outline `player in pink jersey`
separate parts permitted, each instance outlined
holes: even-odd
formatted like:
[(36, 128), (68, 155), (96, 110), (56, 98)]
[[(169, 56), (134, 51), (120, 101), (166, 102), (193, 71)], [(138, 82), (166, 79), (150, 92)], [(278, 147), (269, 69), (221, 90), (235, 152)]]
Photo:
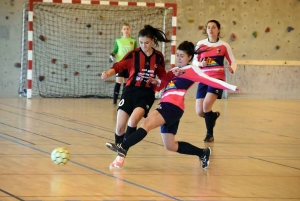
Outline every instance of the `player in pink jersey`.
[[(230, 66), (225, 67), (232, 73), (234, 73), (236, 69), (236, 63), (230, 47), (226, 42), (220, 40), (220, 32), (221, 26), (219, 22), (215, 20), (209, 20), (206, 26), (205, 35), (209, 36), (205, 39), (201, 40), (197, 43), (196, 48), (201, 50), (204, 49), (209, 50), (195, 56), (193, 60), (193, 65), (199, 66), (203, 72), (211, 77), (219, 79), (225, 81), (225, 76), (224, 59), (225, 57)], [(196, 95), (196, 112), (198, 116), (206, 118), (205, 120), (207, 131), (206, 136), (203, 142), (210, 142), (214, 141), (214, 136), (213, 129), (215, 125), (217, 119), (220, 115), (220, 112), (213, 112), (212, 109), (213, 105), (217, 99), (221, 99), (223, 91), (222, 89), (213, 87), (208, 85), (204, 83), (199, 83)]]
[[(158, 108), (150, 113), (141, 126), (120, 144), (109, 143), (107, 147), (114, 151), (118, 151), (119, 159), (116, 163), (116, 167), (123, 168), (125, 157), (129, 148), (142, 140), (147, 134), (151, 130), (157, 127), (161, 126), (161, 133), (164, 144), (167, 150), (180, 153), (180, 154), (195, 155), (202, 161), (202, 168), (206, 168), (209, 163), (209, 159), (211, 152), (210, 148), (203, 149), (186, 142), (179, 142), (174, 139), (177, 132), (180, 120), (184, 112), (184, 98), (187, 91), (195, 82), (201, 82), (217, 88), (236, 91), (240, 92), (240, 89), (236, 86), (231, 85), (218, 79), (212, 78), (203, 73), (198, 66), (190, 65), (189, 64), (193, 57), (195, 52), (193, 43), (185, 41), (179, 45), (177, 49), (177, 53), (178, 67), (171, 69), (177, 76), (174, 76), (168, 83), (164, 80), (161, 84), (161, 88), (165, 88)], [(150, 82), (156, 82), (152, 79), (149, 79)], [(156, 89), (160, 91), (160, 88)]]

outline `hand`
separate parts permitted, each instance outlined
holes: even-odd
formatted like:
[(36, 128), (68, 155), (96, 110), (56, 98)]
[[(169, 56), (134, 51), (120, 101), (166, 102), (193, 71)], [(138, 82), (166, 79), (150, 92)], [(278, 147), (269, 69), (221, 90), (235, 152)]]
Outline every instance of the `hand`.
[(172, 71), (175, 76), (177, 76), (181, 74), (181, 73), (185, 71), (183, 70), (178, 67), (175, 67), (170, 70), (171, 71)]
[(235, 92), (240, 93), (242, 93), (242, 89), (241, 88), (237, 86), (236, 90), (235, 91)]
[(104, 71), (101, 76), (101, 79), (105, 79), (108, 78), (108, 73), (105, 71)]
[(231, 73), (233, 74), (234, 72), (232, 68), (230, 67), (232, 66), (226, 66), (227, 70)]
[(207, 66), (207, 62), (203, 59), (199, 64), (200, 64), (200, 67), (204, 67)]
[(147, 81), (147, 83), (152, 83), (150, 84), (157, 85), (161, 83), (156, 79), (151, 77), (150, 77), (149, 78)]
[(114, 62), (114, 58), (111, 54), (109, 58), (109, 63), (113, 63)]

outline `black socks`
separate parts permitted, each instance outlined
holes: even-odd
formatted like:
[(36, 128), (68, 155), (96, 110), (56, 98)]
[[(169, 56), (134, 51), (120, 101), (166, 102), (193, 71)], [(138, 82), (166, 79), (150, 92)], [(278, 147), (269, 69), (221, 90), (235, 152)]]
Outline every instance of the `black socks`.
[(138, 128), (135, 132), (131, 133), (131, 135), (125, 139), (124, 140), (122, 144), (122, 148), (127, 150), (132, 146), (136, 144), (142, 140), (147, 135), (147, 131), (142, 128)]
[(127, 131), (126, 129), (125, 135), (123, 140), (127, 140), (125, 139), (128, 138), (131, 134), (137, 130), (137, 127), (133, 127), (127, 126)]
[(211, 111), (210, 112), (204, 113), (205, 123), (206, 121), (207, 134), (211, 135), (212, 137), (213, 135), (213, 129), (215, 125), (216, 117), (217, 119), (217, 114)]
[(123, 142), (124, 136), (126, 134), (121, 135), (123, 136), (118, 136), (115, 132), (115, 144), (119, 144)]
[(204, 152), (203, 153), (203, 149), (197, 147), (189, 143), (185, 142), (178, 142), (178, 148), (177, 152), (181, 154), (192, 155), (196, 155), (200, 157), (202, 157)]
[(119, 94), (121, 84), (116, 82), (115, 84), (113, 98), (113, 103), (116, 104), (117, 102), (117, 101)]

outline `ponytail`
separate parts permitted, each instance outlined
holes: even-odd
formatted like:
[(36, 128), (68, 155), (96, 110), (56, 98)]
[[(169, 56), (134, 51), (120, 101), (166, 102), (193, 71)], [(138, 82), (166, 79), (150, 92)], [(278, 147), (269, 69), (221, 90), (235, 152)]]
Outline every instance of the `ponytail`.
[(144, 28), (139, 31), (138, 37), (147, 37), (153, 39), (156, 46), (159, 46), (158, 41), (161, 42), (170, 42), (172, 41), (168, 39), (164, 32), (151, 26), (152, 25), (145, 25)]

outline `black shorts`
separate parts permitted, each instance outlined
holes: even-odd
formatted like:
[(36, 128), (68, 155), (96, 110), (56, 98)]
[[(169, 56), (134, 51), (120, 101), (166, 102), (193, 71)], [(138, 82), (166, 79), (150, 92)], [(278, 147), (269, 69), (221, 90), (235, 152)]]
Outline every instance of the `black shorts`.
[(140, 107), (144, 109), (145, 113), (144, 117), (146, 118), (153, 104), (155, 99), (155, 95), (153, 89), (149, 88), (127, 86), (122, 94), (121, 98), (119, 103), (118, 110), (120, 109), (127, 113), (130, 116), (135, 108)]
[(123, 71), (116, 74), (116, 77), (120, 77), (129, 78), (129, 74), (127, 69)]
[(220, 89), (214, 88), (205, 84), (201, 83), (199, 83), (198, 88), (196, 94), (196, 99), (205, 98), (205, 97), (208, 91), (209, 92), (215, 94), (219, 97), (217, 98), (220, 99), (222, 98), (223, 89)]
[(162, 102), (158, 107), (156, 110), (161, 114), (164, 119), (166, 123), (165, 124), (161, 126), (161, 133), (171, 133), (175, 135), (177, 132), (180, 121), (181, 118), (184, 112), (182, 109), (172, 103)]

